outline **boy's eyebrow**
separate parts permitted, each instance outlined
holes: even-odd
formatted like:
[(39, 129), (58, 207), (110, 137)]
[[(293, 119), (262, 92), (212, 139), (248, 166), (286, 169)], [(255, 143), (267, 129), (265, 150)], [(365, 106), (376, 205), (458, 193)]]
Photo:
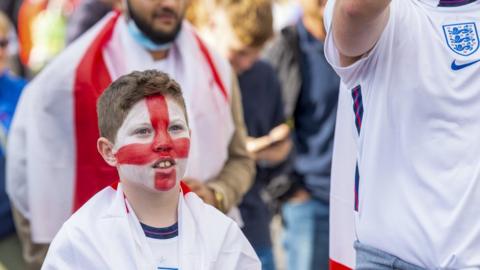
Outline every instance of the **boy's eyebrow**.
[(151, 123), (149, 122), (143, 122), (139, 123), (132, 123), (128, 125), (130, 126), (126, 127), (126, 132), (134, 130), (139, 127), (151, 126)]
[(184, 117), (177, 116), (173, 116), (170, 120), (171, 123), (175, 122), (179, 122), (186, 123), (186, 121)]

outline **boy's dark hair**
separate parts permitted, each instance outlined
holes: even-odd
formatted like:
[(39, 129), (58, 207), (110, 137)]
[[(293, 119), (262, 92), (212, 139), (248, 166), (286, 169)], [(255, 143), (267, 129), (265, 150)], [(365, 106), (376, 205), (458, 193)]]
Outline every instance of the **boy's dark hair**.
[(117, 132), (133, 105), (144, 98), (149, 96), (160, 95), (171, 97), (182, 107), (187, 118), (186, 108), (180, 85), (176, 81), (172, 79), (165, 73), (154, 70), (147, 70), (142, 72), (136, 71), (129, 74), (122, 76), (110, 84), (106, 90), (102, 93), (97, 102), (97, 113), (100, 136), (107, 138), (110, 142), (115, 142)]

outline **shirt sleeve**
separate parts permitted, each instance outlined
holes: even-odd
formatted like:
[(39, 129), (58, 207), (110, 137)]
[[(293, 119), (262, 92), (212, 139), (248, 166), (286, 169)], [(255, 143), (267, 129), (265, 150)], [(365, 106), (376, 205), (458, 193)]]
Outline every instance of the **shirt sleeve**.
[(233, 79), (231, 104), (232, 116), (235, 126), (235, 130), (229, 145), (229, 156), (222, 170), (216, 178), (210, 180), (207, 184), (209, 187), (224, 195), (224, 209), (228, 212), (231, 208), (239, 203), (244, 195), (249, 189), (252, 184), (255, 173), (255, 166), (254, 162), (249, 155), (246, 146), (246, 142), (247, 134), (243, 116), (243, 111), (241, 101), (241, 96), (237, 80), (235, 75), (231, 75)]
[(371, 80), (376, 68), (380, 67), (379, 62), (384, 62), (388, 61), (395, 48), (396, 29), (398, 22), (406, 11), (406, 7), (408, 4), (403, 5), (401, 2), (410, 2), (406, 0), (392, 0), (390, 7), (390, 15), (386, 26), (383, 32), (375, 46), (359, 60), (351, 65), (350, 66), (342, 67), (340, 63), (339, 51), (337, 49), (333, 35), (332, 18), (335, 1), (330, 0), (327, 6), (326, 11), (325, 21), (328, 32), (325, 44), (325, 53), (327, 60), (341, 78), (347, 89), (351, 89), (358, 85), (363, 83), (367, 80)]

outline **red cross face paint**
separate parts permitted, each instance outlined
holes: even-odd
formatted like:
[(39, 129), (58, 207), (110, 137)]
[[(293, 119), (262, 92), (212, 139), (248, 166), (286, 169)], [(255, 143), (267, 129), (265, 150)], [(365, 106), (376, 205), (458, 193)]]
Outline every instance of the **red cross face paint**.
[(136, 103), (131, 109), (117, 133), (116, 141), (113, 149), (117, 160), (119, 174), (121, 180), (143, 185), (156, 191), (167, 191), (175, 187), (184, 176), (187, 164), (190, 142), (189, 131), (183, 110), (172, 98), (158, 95), (146, 98)]

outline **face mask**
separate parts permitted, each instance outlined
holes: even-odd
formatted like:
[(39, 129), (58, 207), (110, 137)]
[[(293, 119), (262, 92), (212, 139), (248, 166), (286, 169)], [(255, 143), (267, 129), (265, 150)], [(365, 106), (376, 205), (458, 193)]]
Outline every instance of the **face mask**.
[(151, 96), (135, 104), (128, 114), (118, 132), (115, 144), (113, 149), (121, 181), (132, 183), (142, 186), (154, 191), (167, 191), (175, 187), (185, 174), (187, 164), (190, 140), (188, 128), (183, 110), (174, 100), (160, 96)]
[(140, 31), (142, 30), (140, 30), (132, 19), (128, 19), (127, 26), (128, 31), (133, 39), (139, 44), (146, 49), (150, 51), (158, 51), (167, 50), (171, 48), (172, 44), (172, 42), (167, 43), (163, 44), (158, 44), (149, 39), (145, 34)]

